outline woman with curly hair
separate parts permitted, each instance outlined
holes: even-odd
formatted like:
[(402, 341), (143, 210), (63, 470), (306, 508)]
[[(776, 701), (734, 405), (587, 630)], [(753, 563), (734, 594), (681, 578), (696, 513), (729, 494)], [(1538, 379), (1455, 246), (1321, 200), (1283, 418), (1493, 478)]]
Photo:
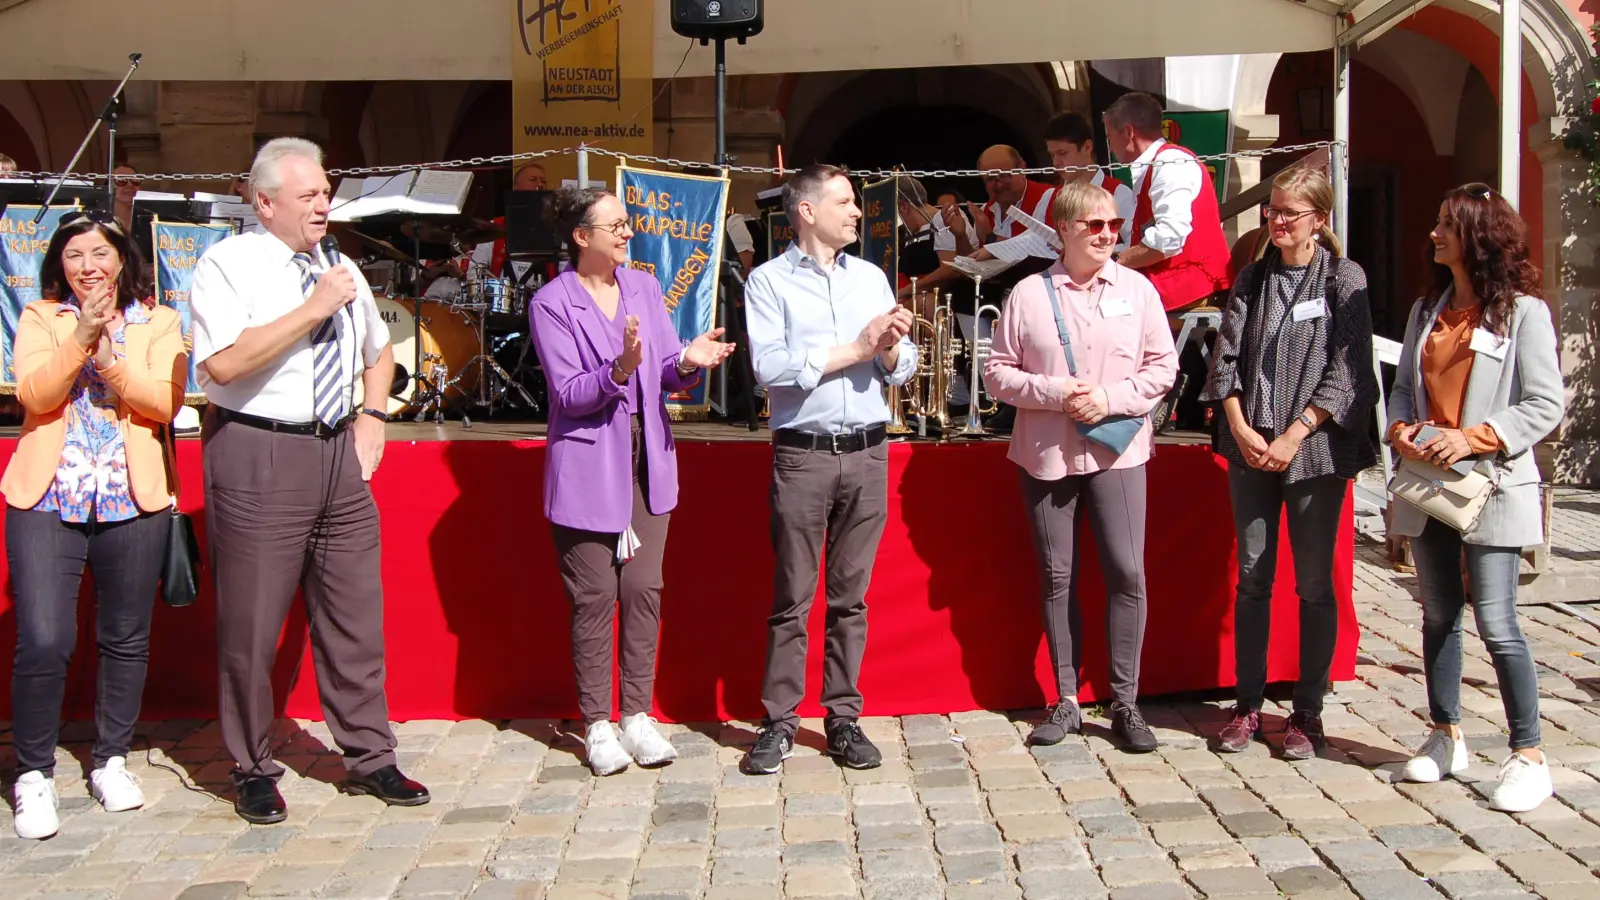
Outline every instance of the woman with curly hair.
[(1406, 457), (1448, 467), (1468, 458), (1498, 483), (1474, 528), (1463, 533), (1400, 500), (1393, 504), (1391, 530), (1411, 538), (1422, 602), (1424, 666), (1432, 730), (1402, 774), (1409, 781), (1433, 782), (1466, 769), (1470, 759), (1461, 729), (1462, 613), (1469, 603), (1494, 666), (1509, 727), (1511, 753), (1504, 762), (1489, 801), (1494, 808), (1512, 812), (1530, 811), (1552, 795), (1552, 781), (1540, 743), (1538, 685), (1535, 665), (1517, 620), (1516, 601), (1521, 548), (1543, 542), (1538, 467), (1531, 448), (1555, 429), (1563, 416), (1563, 387), (1551, 314), (1538, 295), (1538, 273), (1530, 260), (1525, 224), (1505, 199), (1486, 185), (1473, 183), (1448, 191), (1431, 234), (1432, 286), (1411, 312), (1388, 414), (1392, 423), (1385, 437)]

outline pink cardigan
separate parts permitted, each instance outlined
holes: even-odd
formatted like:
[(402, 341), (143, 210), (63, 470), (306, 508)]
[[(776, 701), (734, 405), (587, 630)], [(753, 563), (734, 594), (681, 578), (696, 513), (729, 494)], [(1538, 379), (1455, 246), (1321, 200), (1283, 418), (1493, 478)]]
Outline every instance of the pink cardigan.
[(1011, 295), (996, 326), (991, 353), (984, 370), (985, 384), (993, 396), (1018, 408), (1008, 457), (1036, 479), (1052, 480), (1114, 468), (1130, 468), (1147, 462), (1152, 452), (1152, 430), (1148, 422), (1122, 455), (1084, 438), (1063, 408), (1070, 374), (1043, 278), (1053, 279), (1071, 341), (1079, 379), (1105, 387), (1110, 415), (1143, 415), (1150, 412), (1177, 380), (1177, 355), (1161, 299), (1147, 277), (1112, 260), (1084, 288), (1073, 284), (1060, 262), (1046, 272), (1019, 282)]

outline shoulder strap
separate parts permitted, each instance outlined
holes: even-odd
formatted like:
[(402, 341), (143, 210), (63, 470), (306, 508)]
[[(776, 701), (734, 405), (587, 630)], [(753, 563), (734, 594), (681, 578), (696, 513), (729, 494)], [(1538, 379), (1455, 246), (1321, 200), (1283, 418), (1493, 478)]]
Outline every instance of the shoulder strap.
[(173, 508), (177, 509), (177, 500), (180, 493), (180, 483), (178, 479), (176, 467), (176, 455), (174, 435), (171, 423), (162, 426), (163, 438), (162, 457), (170, 493), (172, 494), (174, 502)]
[(1054, 284), (1048, 271), (1039, 275), (1045, 286), (1047, 295), (1050, 301), (1059, 337), (1062, 344), (1070, 374), (1075, 378), (1076, 374), (1075, 363), (1068, 331)]

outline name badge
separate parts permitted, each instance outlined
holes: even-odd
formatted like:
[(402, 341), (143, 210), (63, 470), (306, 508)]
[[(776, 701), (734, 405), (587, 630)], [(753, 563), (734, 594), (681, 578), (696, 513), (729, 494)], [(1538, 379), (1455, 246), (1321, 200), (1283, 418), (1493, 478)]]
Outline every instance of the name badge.
[(1099, 310), (1102, 318), (1129, 316), (1133, 314), (1131, 303), (1127, 298), (1105, 298), (1099, 304)]
[(1317, 319), (1327, 316), (1328, 312), (1325, 299), (1317, 299), (1297, 303), (1292, 310), (1292, 319), (1296, 323)]
[(1474, 352), (1483, 354), (1498, 361), (1504, 361), (1509, 343), (1509, 339), (1499, 336), (1484, 328), (1480, 327), (1473, 331), (1470, 343), (1470, 349)]

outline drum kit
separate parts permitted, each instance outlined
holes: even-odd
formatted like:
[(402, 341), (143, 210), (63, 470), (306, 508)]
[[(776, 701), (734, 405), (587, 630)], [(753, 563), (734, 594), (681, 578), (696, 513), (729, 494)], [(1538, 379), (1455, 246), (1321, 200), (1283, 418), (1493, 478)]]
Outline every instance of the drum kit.
[[(506, 277), (497, 277), (473, 250), (502, 236), (502, 226), (463, 216), (425, 222), (407, 222), (392, 241), (357, 230), (349, 233), (371, 251), (361, 264), (394, 348), (396, 375), (387, 407), (390, 417), (442, 422), (446, 414), (458, 415), (467, 428), (478, 409), (491, 418), (503, 413), (543, 419), (548, 399), (544, 377), (529, 335), (527, 304), (546, 279), (546, 259), (512, 258), (506, 262)], [(464, 269), (454, 291), (417, 291), (418, 276), (427, 268), (418, 257), (459, 259)], [(401, 250), (397, 245), (408, 243), (418, 249), (416, 255)]]

